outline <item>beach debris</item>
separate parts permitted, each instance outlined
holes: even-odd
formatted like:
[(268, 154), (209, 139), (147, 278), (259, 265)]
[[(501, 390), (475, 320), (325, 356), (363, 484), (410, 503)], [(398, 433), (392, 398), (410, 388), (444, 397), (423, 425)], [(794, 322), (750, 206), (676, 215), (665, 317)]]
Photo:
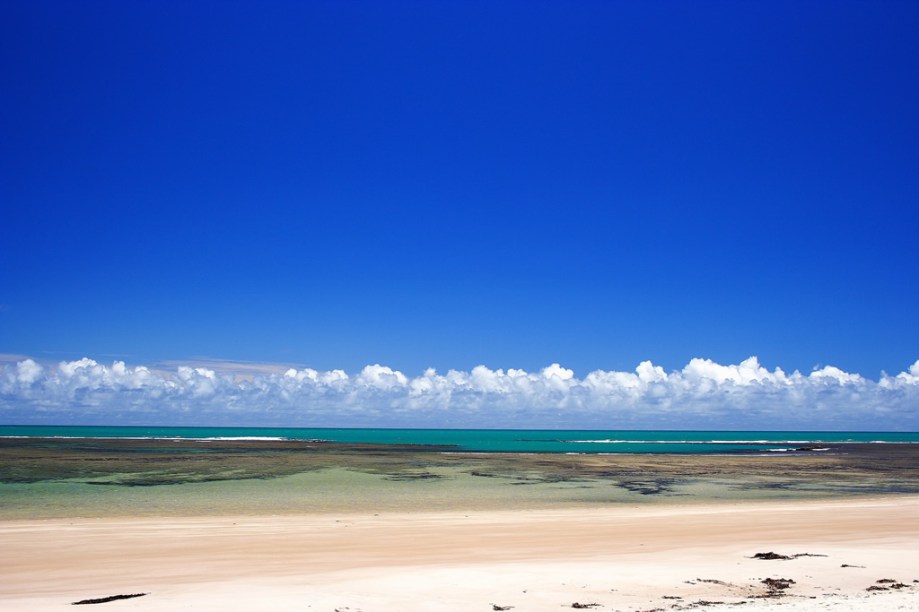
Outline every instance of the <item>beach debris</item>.
[(761, 581), (770, 590), (776, 591), (788, 589), (791, 585), (796, 583), (793, 579), (779, 578), (775, 579), (771, 578), (767, 578)]
[(803, 557), (824, 557), (828, 556), (823, 554), (803, 553), (799, 553), (792, 555), (787, 555), (775, 553), (776, 552), (769, 552), (764, 553), (760, 552), (755, 554), (750, 558), (764, 560), (791, 560)]
[(754, 554), (752, 558), (756, 559), (767, 560), (788, 560), (793, 557), (772, 552), (767, 552), (765, 553), (758, 553)]
[(735, 585), (721, 580), (713, 579), (705, 579), (697, 578), (696, 580), (697, 582), (714, 584), (723, 586), (732, 587)]
[(752, 596), (756, 599), (761, 599), (782, 597), (786, 594), (783, 592), (796, 582), (792, 579), (786, 578), (766, 578), (760, 582), (765, 585), (767, 589), (764, 594)]
[(864, 569), (865, 567), (866, 566), (854, 565), (846, 564), (842, 564), (841, 567), (844, 568), (859, 568)]
[(148, 593), (136, 593), (132, 594), (120, 594), (98, 598), (86, 599), (74, 602), (70, 605), (78, 605), (101, 604), (119, 600), (130, 599), (146, 596)]
[(495, 611), (505, 611), (510, 610), (514, 608), (514, 606), (502, 606), (495, 604), (491, 604), (492, 606), (492, 610)]
[(575, 609), (587, 609), (596, 607), (600, 607), (601, 604), (596, 603), (592, 603), (584, 604), (577, 602), (575, 602), (570, 606)]
[(876, 585), (886, 585), (884, 586), (873, 586), (868, 588), (867, 590), (886, 590), (893, 589), (898, 590), (910, 586), (895, 579), (885, 578), (876, 581)]

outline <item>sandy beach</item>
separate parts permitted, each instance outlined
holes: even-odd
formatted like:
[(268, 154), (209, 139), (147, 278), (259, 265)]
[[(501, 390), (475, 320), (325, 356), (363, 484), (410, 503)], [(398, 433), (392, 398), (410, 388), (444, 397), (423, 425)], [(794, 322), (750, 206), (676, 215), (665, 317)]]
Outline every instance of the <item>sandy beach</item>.
[[(473, 512), (324, 514), (277, 516), (65, 519), (0, 522), (0, 537), (5, 553), (0, 560), (0, 608), (7, 610), (61, 609), (81, 600), (145, 593), (142, 597), (105, 602), (103, 609), (160, 610), (294, 609), (323, 611), (542, 610), (579, 609), (575, 604), (603, 610), (757, 609), (808, 610), (907, 610), (919, 608), (919, 496), (893, 496), (853, 500), (761, 502)], [(753, 555), (770, 552), (792, 558), (763, 560)]]

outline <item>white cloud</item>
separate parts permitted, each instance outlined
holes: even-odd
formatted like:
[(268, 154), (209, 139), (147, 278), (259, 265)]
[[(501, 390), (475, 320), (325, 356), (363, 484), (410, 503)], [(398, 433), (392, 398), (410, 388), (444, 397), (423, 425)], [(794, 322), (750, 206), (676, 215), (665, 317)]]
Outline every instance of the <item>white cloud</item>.
[(20, 383), (26, 385), (30, 385), (39, 380), (43, 372), (43, 368), (31, 359), (26, 359), (16, 364), (16, 380)]
[(395, 426), (627, 428), (844, 429), (919, 429), (919, 360), (898, 375), (883, 375), (877, 382), (829, 365), (807, 374), (764, 368), (755, 356), (736, 364), (721, 365), (708, 359), (694, 358), (684, 368), (670, 372), (645, 360), (631, 372), (596, 370), (581, 378), (557, 363), (536, 372), (478, 366), (469, 371), (450, 370), (442, 375), (432, 368), (415, 377), (376, 363), (351, 376), (340, 370), (325, 371), (246, 364), (244, 376), (223, 364), (219, 369), (207, 364), (175, 364), (174, 368), (130, 366), (119, 360), (107, 366), (88, 358), (45, 366), (29, 358), (0, 365), (0, 423), (98, 423), (329, 426)]
[(358, 384), (381, 390), (390, 390), (405, 387), (409, 381), (405, 375), (388, 367), (375, 364), (366, 366), (356, 378)]
[(736, 365), (720, 365), (708, 359), (702, 359), (696, 358), (692, 359), (682, 372), (685, 377), (690, 380), (697, 380), (706, 379), (719, 384), (730, 382), (735, 384), (746, 385), (757, 383), (784, 383), (788, 381), (784, 373), (780, 368), (771, 373), (759, 364), (757, 357), (753, 356)]
[(851, 384), (857, 385), (861, 384), (865, 381), (860, 375), (847, 373), (833, 366), (826, 366), (821, 369), (813, 371), (810, 375), (810, 379), (828, 382), (833, 382), (840, 385)]

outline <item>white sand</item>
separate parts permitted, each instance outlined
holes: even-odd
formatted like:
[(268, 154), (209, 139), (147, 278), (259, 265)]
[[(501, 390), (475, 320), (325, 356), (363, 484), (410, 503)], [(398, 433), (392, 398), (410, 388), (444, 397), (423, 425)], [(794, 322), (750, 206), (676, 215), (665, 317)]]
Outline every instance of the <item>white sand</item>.
[[(118, 594), (149, 593), (144, 597), (100, 604), (104, 610), (186, 610), (451, 611), (493, 610), (492, 604), (525, 611), (572, 609), (573, 602), (601, 604), (596, 610), (694, 609), (699, 610), (919, 610), (919, 554), (919, 497), (890, 497), (866, 500), (631, 507), (511, 512), (318, 515), (295, 517), (208, 517), (145, 519), (89, 519), (0, 522), (0, 610), (72, 610), (70, 602)], [(750, 599), (767, 591), (761, 580), (771, 577), (795, 580), (782, 598)], [(751, 560), (753, 553), (822, 554), (783, 561)], [(898, 590), (869, 592), (865, 589), (888, 577), (908, 585)], [(721, 601), (725, 604), (691, 604), (701, 601)]]

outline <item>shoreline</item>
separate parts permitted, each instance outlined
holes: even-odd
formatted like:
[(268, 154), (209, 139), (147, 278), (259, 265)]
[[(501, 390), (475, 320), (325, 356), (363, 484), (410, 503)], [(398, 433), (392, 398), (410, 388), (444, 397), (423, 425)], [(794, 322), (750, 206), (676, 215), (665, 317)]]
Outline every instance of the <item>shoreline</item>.
[[(703, 609), (759, 609), (781, 604), (783, 610), (840, 609), (885, 610), (914, 607), (919, 598), (919, 513), (919, 495), (889, 495), (831, 500), (742, 501), (538, 509), (310, 513), (297, 515), (257, 514), (128, 518), (85, 518), (0, 521), (0, 535), (10, 553), (0, 560), (0, 606), (7, 610), (54, 609), (84, 599), (143, 593), (148, 595), (108, 605), (132, 610), (283, 608), (319, 610), (491, 610), (493, 605), (521, 611), (557, 609), (578, 603), (619, 610), (685, 609), (704, 601)], [(762, 561), (751, 556), (764, 552), (804, 556), (787, 560)], [(771, 590), (762, 580), (792, 579), (785, 589)]]
[(431, 510), (475, 511), (631, 505), (803, 499), (836, 499), (919, 494), (919, 445), (852, 445), (843, 451), (752, 454), (600, 454), (448, 453), (403, 446), (240, 441), (206, 443), (93, 440), (67, 441), (45, 440), (0, 440), (0, 520), (86, 516), (156, 516), (276, 514), (295, 515), (325, 512)]
[(374, 510), (365, 508), (354, 510), (333, 509), (301, 512), (273, 512), (249, 511), (226, 513), (186, 514), (174, 512), (134, 516), (118, 514), (57, 517), (9, 518), (0, 514), (0, 533), (9, 526), (91, 524), (95, 523), (158, 524), (169, 521), (185, 523), (220, 523), (253, 520), (301, 521), (320, 520), (329, 517), (355, 519), (370, 518), (428, 518), (468, 516), (510, 516), (519, 517), (529, 515), (557, 516), (602, 514), (610, 516), (640, 514), (644, 516), (669, 516), (681, 514), (685, 511), (702, 514), (741, 513), (770, 509), (781, 510), (790, 508), (801, 509), (805, 507), (828, 510), (834, 507), (885, 507), (896, 501), (908, 506), (915, 505), (919, 513), (919, 494), (856, 494), (848, 497), (834, 496), (816, 497), (704, 499), (688, 497), (684, 498), (671, 498), (666, 501), (649, 503), (621, 502), (606, 504), (573, 503), (569, 505), (558, 505), (511, 507), (505, 509), (466, 507), (407, 509), (402, 508)]

